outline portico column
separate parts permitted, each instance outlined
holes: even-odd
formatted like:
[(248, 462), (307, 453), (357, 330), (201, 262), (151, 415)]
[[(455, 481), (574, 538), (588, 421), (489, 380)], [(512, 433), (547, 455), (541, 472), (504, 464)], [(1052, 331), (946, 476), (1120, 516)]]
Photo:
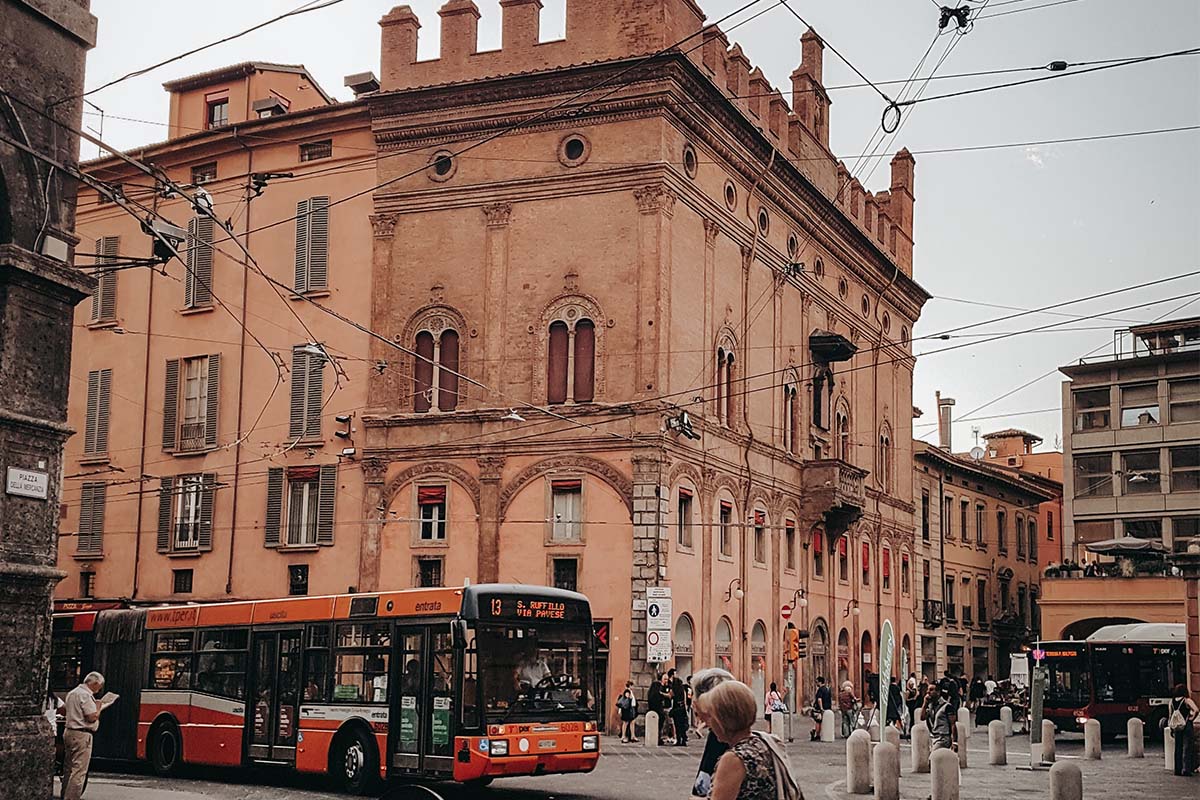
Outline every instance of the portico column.
[(634, 194), (640, 214), (638, 229), (638, 266), (636, 292), (637, 330), (636, 392), (640, 395), (657, 394), (670, 391), (666, 383), (667, 370), (660, 368), (669, 362), (669, 271), (671, 251), (670, 223), (676, 198), (676, 194), (662, 183), (636, 188)]
[(359, 557), (359, 579), (357, 589), (364, 592), (378, 591), (379, 586), (380, 555), (383, 532), (387, 517), (386, 500), (384, 496), (384, 481), (387, 469), (387, 463), (381, 459), (367, 458), (362, 463), (364, 482), (362, 513), (363, 524)]
[[(392, 245), (395, 228), (399, 215), (393, 212), (370, 215), (373, 232), (372, 262), (371, 319), (376, 322), (389, 319), (391, 315)], [(387, 343), (371, 337), (369, 347), (370, 357), (377, 364), (387, 364), (383, 369), (372, 371), (368, 383), (368, 397), (366, 414), (394, 410), (402, 402), (400, 388), (400, 352)], [(401, 343), (406, 347), (411, 347), (413, 342)]]
[[(509, 224), (511, 219), (512, 205), (509, 201), (483, 206), (482, 210), (486, 221), (486, 235), (483, 303), (484, 307), (484, 383), (503, 393), (503, 377), (506, 373), (504, 360), (506, 356), (504, 326), (507, 318), (508, 286)], [(485, 405), (495, 405), (495, 398), (485, 399)]]

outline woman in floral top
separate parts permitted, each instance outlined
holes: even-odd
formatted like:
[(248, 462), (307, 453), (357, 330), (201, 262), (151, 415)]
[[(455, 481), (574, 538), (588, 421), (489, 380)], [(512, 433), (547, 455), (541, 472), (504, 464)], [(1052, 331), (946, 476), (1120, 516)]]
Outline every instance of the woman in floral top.
[(757, 700), (751, 689), (741, 682), (731, 680), (722, 683), (695, 700), (695, 710), (698, 716), (729, 749), (719, 760), (713, 779), (710, 800), (782, 800), (778, 794), (776, 769), (778, 764), (766, 739), (753, 733), (751, 729), (757, 718)]

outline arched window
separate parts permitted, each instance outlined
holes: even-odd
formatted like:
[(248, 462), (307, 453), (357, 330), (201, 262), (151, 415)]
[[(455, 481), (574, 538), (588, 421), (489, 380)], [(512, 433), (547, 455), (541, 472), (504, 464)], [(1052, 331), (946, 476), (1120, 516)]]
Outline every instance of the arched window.
[(851, 656), (848, 630), (844, 627), (839, 633), (837, 645), (838, 682), (839, 686), (844, 682), (849, 679), (850, 660)]
[[(860, 684), (862, 687), (862, 696), (867, 695), (867, 675), (868, 671), (875, 672), (878, 668), (873, 659), (872, 637), (870, 631), (866, 631), (862, 633), (860, 653), (861, 671)], [(877, 703), (879, 697), (873, 697), (872, 700)]]
[(460, 383), (459, 370), (461, 361), (459, 332), (443, 312), (424, 315), (421, 322), (415, 325), (414, 343), (412, 405), (414, 412), (424, 413), (434, 409), (444, 412), (455, 411), (460, 399)]
[(834, 418), (836, 438), (836, 457), (847, 462), (851, 461), (850, 425), (848, 408), (844, 402), (839, 402)]
[(765, 697), (766, 691), (766, 672), (767, 654), (766, 629), (763, 621), (759, 620), (753, 625), (750, 642), (751, 652), (751, 687), (756, 697)]
[(877, 452), (877, 469), (881, 487), (886, 491), (890, 491), (892, 484), (892, 465), (893, 461), (891, 433), (889, 425), (885, 424), (880, 431)]
[(813, 624), (809, 645), (809, 654), (811, 662), (811, 676), (807, 695), (811, 696), (815, 690), (815, 677), (825, 677), (827, 685), (830, 681), (827, 657), (829, 638), (828, 630), (824, 621), (819, 619)]
[(783, 449), (790, 454), (794, 454), (798, 451), (799, 433), (799, 412), (798, 393), (796, 381), (789, 379), (783, 388), (783, 408), (782, 433)]
[(829, 429), (833, 393), (835, 384), (832, 370), (828, 366), (822, 365), (817, 368), (812, 381), (812, 423), (821, 429)]
[(716, 662), (720, 667), (732, 672), (733, 660), (732, 642), (733, 638), (731, 622), (725, 616), (718, 620), (715, 631), (715, 650)]
[(724, 344), (717, 349), (717, 359), (715, 381), (715, 394), (717, 418), (720, 424), (732, 427), (734, 416), (734, 404), (733, 391), (735, 360), (733, 349), (730, 344)]
[(675, 626), (673, 644), (676, 672), (685, 678), (693, 674), (694, 642), (694, 629), (690, 617), (686, 614), (682, 614), (678, 619)]
[(592, 319), (579, 318), (572, 325), (562, 320), (556, 320), (550, 324), (547, 371), (547, 401), (551, 404), (566, 403), (569, 397), (576, 403), (591, 402), (595, 399), (595, 369), (596, 329)]

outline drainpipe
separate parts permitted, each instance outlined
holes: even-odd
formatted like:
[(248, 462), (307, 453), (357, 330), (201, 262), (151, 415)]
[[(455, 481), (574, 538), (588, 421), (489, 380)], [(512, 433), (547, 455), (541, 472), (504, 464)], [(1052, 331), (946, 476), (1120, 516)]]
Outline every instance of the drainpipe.
[[(248, 285), (249, 266), (242, 269), (242, 282), (237, 405), (234, 457), (233, 496), (232, 500), (227, 579), (224, 593), (232, 595), (232, 580), (237, 527), (237, 517), (240, 481), (244, 395), (245, 360), (247, 331), (246, 325), (247, 317)], [(246, 210), (244, 224), (244, 244), (248, 252), (250, 247), (251, 213), (251, 193), (250, 184), (251, 178), (247, 176), (246, 195)], [(253, 150), (239, 138), (235, 127), (232, 132), (235, 141), (247, 151), (247, 175), (253, 174)], [(249, 94), (247, 90), (247, 103), (249, 104)]]
[[(147, 319), (145, 341), (143, 396), (142, 404), (143, 416), (139, 453), (138, 494), (135, 528), (135, 539), (131, 599), (137, 599), (139, 587), (140, 554), (142, 535), (143, 505), (146, 499), (144, 478), (146, 463), (148, 394), (149, 390), (149, 370), (151, 343), (153, 327), (153, 298), (155, 270), (151, 268), (148, 272)], [(151, 211), (157, 215), (159, 198), (156, 191)]]
[[(940, 594), (943, 605), (943, 627), (945, 624), (946, 598), (945, 565), (945, 532), (950, 520), (941, 520), (944, 512), (944, 468), (938, 475), (938, 488), (939, 528), (937, 534), (939, 538), (940, 564), (940, 572), (939, 576)], [(944, 658), (942, 672), (948, 667), (948, 663)]]

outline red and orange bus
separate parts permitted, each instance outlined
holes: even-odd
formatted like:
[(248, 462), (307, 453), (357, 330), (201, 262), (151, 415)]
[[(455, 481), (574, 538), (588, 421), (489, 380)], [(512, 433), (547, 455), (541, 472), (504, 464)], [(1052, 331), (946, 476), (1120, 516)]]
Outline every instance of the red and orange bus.
[(96, 743), (97, 756), (146, 758), (159, 774), (172, 774), (181, 764), (270, 765), (332, 776), (346, 792), (365, 793), (384, 780), (449, 780), (487, 784), (495, 777), (591, 771), (600, 755), (592, 686), (593, 650), (590, 606), (584, 595), (550, 588), (495, 584), (449, 589), (419, 589), (368, 594), (105, 610), (55, 616), (56, 683), (69, 683), (92, 667), (105, 673), (111, 690), (122, 694), (120, 714), (106, 713)]

